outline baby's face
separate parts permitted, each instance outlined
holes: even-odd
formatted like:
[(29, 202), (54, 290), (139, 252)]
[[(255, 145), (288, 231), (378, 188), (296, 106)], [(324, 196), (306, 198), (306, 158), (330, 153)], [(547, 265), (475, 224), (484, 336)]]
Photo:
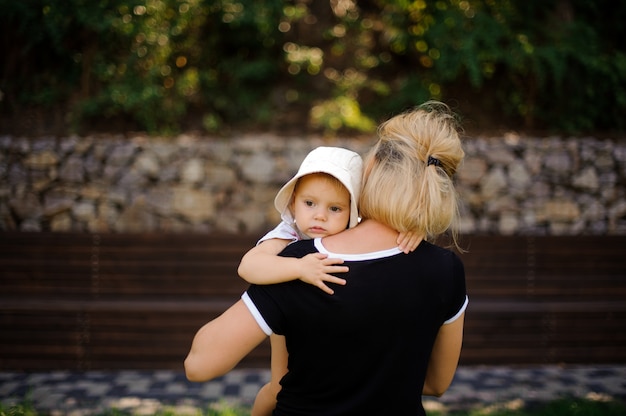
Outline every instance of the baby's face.
[(291, 208), (299, 230), (311, 238), (323, 237), (335, 234), (346, 229), (350, 218), (350, 195), (346, 188), (337, 181), (331, 179), (324, 175), (312, 174), (300, 178), (295, 190)]

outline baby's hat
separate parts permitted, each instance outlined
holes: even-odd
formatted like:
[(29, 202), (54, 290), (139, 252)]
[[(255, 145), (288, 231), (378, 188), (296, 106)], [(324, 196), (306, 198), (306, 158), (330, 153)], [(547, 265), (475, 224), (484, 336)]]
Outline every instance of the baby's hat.
[(363, 165), (361, 156), (354, 152), (344, 148), (334, 147), (317, 147), (308, 154), (302, 163), (296, 175), (285, 184), (276, 195), (274, 203), (276, 208), (281, 215), (282, 220), (289, 224), (293, 224), (294, 220), (289, 208), (290, 201), (298, 179), (308, 174), (317, 173), (326, 173), (336, 178), (345, 186), (349, 193), (351, 199), (349, 228), (353, 227), (357, 225), (358, 221), (358, 210), (357, 206), (361, 185), (361, 180)]

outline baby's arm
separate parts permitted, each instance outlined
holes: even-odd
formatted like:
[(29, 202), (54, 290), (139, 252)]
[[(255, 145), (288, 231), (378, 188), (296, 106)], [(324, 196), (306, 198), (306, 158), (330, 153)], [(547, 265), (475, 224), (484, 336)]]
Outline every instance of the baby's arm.
[(239, 275), (249, 283), (260, 284), (273, 284), (298, 279), (318, 287), (328, 293), (333, 295), (333, 291), (324, 282), (330, 282), (344, 285), (346, 281), (330, 274), (348, 272), (348, 267), (338, 265), (344, 262), (340, 259), (328, 259), (326, 255), (319, 253), (313, 253), (301, 258), (282, 257), (277, 255), (286, 247), (289, 241), (275, 238), (263, 241), (244, 255), (240, 263), (238, 270)]

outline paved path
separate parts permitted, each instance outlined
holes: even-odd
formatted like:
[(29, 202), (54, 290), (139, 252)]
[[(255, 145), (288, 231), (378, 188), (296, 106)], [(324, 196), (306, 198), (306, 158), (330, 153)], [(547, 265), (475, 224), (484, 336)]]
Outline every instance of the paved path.
[[(269, 372), (265, 370), (236, 370), (215, 381), (204, 383), (189, 383), (182, 372), (170, 371), (129, 371), (109, 372), (97, 371), (81, 372), (14, 373), (0, 372), (0, 402), (9, 405), (29, 399), (37, 410), (54, 415), (82, 416), (102, 413), (104, 409), (116, 408), (137, 414), (150, 415), (164, 408), (175, 408), (175, 414), (192, 414), (211, 405), (227, 402), (249, 406), (261, 385), (269, 380)], [(615, 398), (626, 401), (626, 365), (611, 366), (546, 366), (511, 368), (507, 367), (460, 367), (448, 392), (441, 399), (425, 398), (426, 409), (465, 409), (477, 406), (512, 406), (524, 403), (546, 401), (562, 397)]]

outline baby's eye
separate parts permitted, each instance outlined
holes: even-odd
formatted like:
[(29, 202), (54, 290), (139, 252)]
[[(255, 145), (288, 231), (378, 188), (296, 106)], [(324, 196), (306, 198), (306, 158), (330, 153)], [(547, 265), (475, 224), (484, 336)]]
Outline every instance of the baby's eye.
[(330, 211), (338, 213), (342, 211), (343, 210), (339, 207), (330, 207)]
[(314, 205), (313, 201), (307, 200), (304, 201), (304, 202), (306, 206), (311, 207)]

